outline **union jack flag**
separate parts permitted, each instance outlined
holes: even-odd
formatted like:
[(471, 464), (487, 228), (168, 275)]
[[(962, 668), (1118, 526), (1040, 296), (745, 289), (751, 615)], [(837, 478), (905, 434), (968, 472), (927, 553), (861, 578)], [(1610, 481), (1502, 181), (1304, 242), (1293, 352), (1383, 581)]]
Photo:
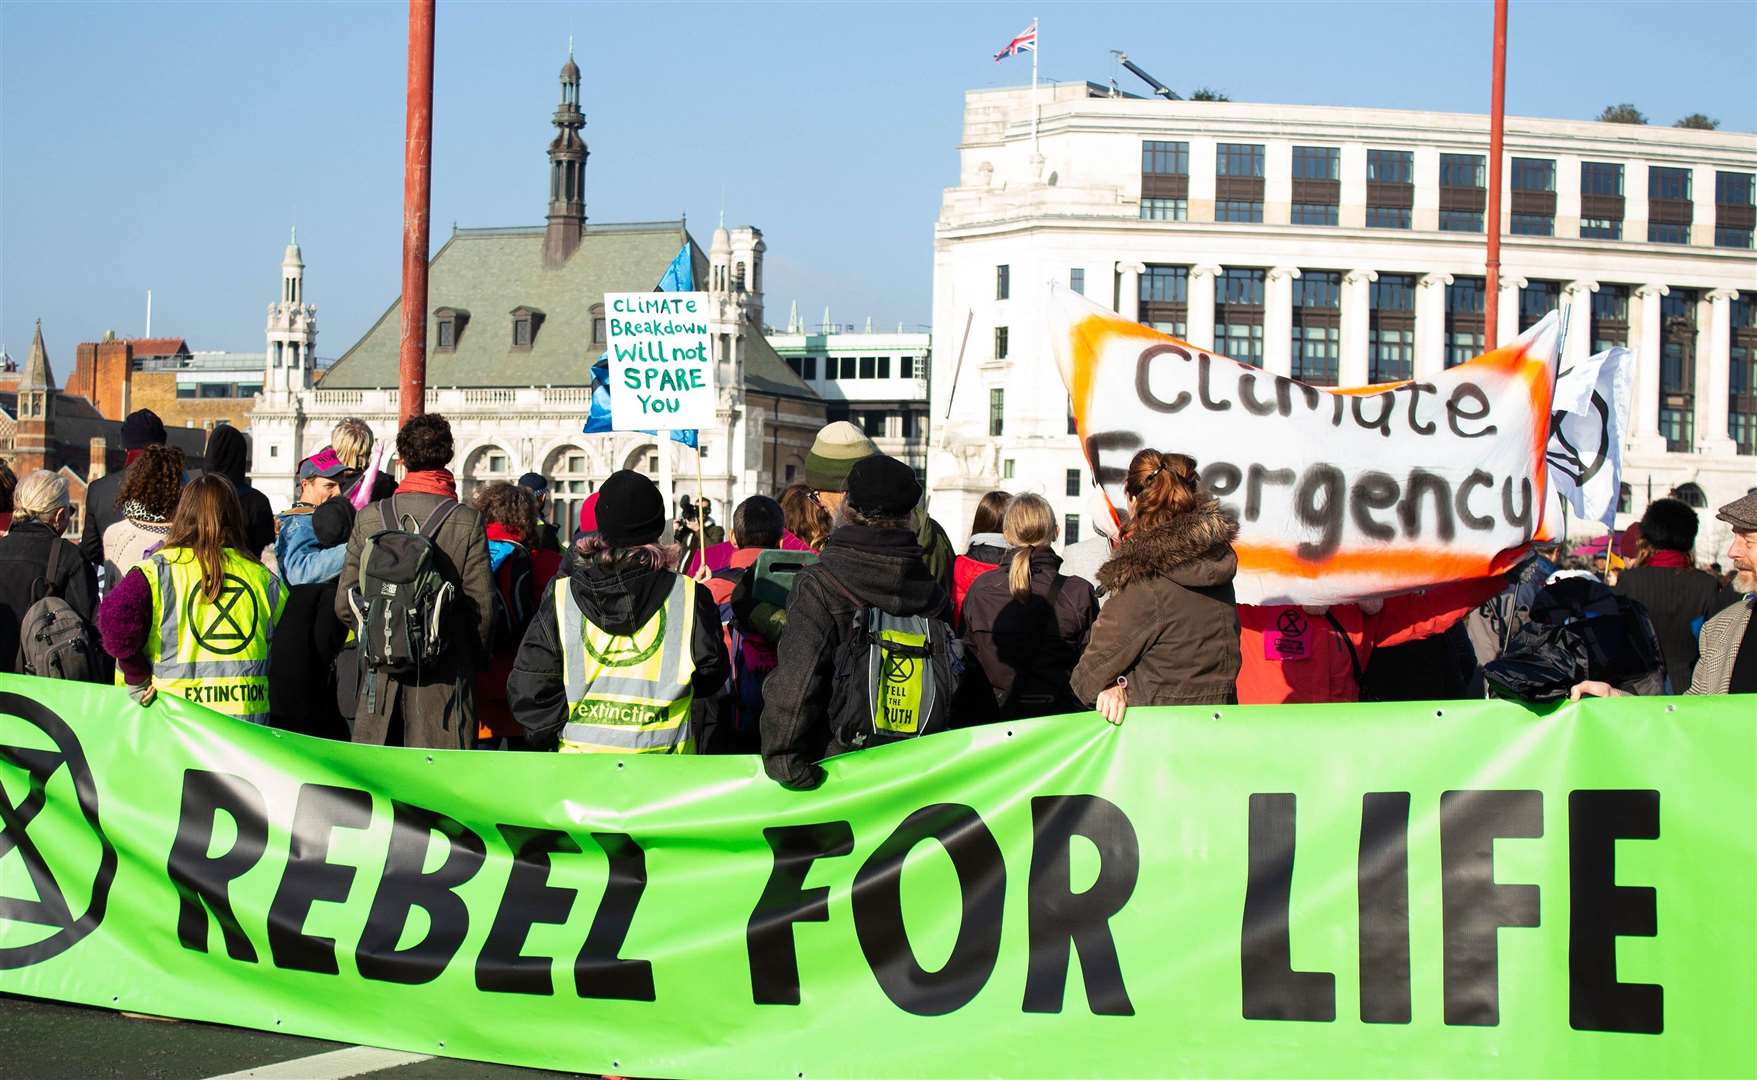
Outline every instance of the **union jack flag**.
[(994, 60), (998, 62), (1005, 58), (1016, 55), (1023, 51), (1036, 52), (1037, 28), (1037, 23), (1035, 19), (1028, 28), (1013, 38), (1008, 45), (994, 55)]

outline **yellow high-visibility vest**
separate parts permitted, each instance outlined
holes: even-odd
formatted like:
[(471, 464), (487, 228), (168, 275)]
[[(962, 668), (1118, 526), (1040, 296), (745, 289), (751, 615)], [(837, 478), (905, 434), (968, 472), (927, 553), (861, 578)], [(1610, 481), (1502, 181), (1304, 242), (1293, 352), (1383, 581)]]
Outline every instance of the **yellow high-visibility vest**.
[(271, 636), (285, 605), (285, 591), (279, 578), (264, 566), (228, 548), (223, 551), (223, 582), (217, 599), (211, 602), (202, 594), (202, 569), (192, 550), (177, 548), (159, 551), (139, 565), (151, 589), (154, 613), (144, 653), (153, 666), (152, 683), (159, 691), (175, 694), (211, 709), (253, 723), (268, 724), (270, 711), (268, 668)]
[(613, 635), (584, 617), (564, 577), (554, 587), (568, 714), (558, 745), (563, 753), (694, 753), (690, 721), (694, 664), (691, 645), (696, 585), (691, 579), (676, 574), (666, 602), (634, 635)]

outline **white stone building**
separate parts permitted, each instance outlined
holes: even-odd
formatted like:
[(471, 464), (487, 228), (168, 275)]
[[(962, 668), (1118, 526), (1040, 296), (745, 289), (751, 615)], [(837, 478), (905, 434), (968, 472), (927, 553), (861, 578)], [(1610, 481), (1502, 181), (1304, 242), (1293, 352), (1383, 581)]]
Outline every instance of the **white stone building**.
[[(928, 457), (931, 335), (925, 332), (875, 332), (870, 325), (863, 331), (829, 322), (827, 310), (824, 322), (811, 329), (792, 317), (785, 332), (769, 332), (767, 342), (792, 370), (825, 401), (827, 420), (850, 420), (871, 436), (882, 452), (910, 464), (925, 480)], [(783, 482), (792, 482), (803, 469), (803, 458), (796, 472), (786, 473)]]
[[(762, 335), (764, 243), (760, 229), (719, 227), (705, 254), (681, 221), (606, 224), (586, 222), (584, 194), (585, 143), (580, 139), (579, 70), (570, 60), (561, 72), (562, 99), (553, 119), (559, 134), (549, 147), (550, 194), (547, 226), (457, 229), (430, 262), (426, 410), (448, 417), (457, 450), (452, 466), (465, 498), (480, 481), (538, 472), (549, 478), (561, 534), (571, 536), (579, 505), (613, 470), (630, 467), (658, 476), (661, 453), (670, 453), (678, 494), (704, 494), (716, 502), (719, 520), (730, 520), (730, 505), (750, 493), (775, 491), (788, 463), (800, 464), (824, 418), (823, 403), (772, 351)], [(606, 351), (603, 294), (651, 291), (684, 247), (689, 248), (696, 288), (708, 293), (718, 402), (715, 425), (700, 431), (700, 452), (641, 433), (582, 434), (589, 410), (591, 365)], [(262, 398), (253, 410), (253, 480), (279, 507), (291, 500), (296, 463), (325, 445), (336, 422), (351, 415), (366, 420), (380, 439), (394, 438), (398, 416), (400, 299), (394, 301), (366, 334), (316, 380), (309, 359), (315, 338), (315, 308), (303, 304), (303, 263), (292, 246), (283, 267), (282, 299), (270, 308), (268, 365)]]
[[(1039, 304), (1049, 281), (1059, 281), (1120, 312), (1226, 354), (1319, 384), (1350, 385), (1422, 376), (1482, 352), (1488, 117), (1391, 110), (1139, 99), (1087, 84), (967, 93), (957, 186), (946, 189), (936, 228), (933, 327), (943, 355), (932, 393), (931, 510), (958, 542), (981, 493), (995, 487), (1044, 493), (1077, 528), (1092, 491), (1068, 416), (1068, 397), (1047, 353)], [(1709, 511), (1757, 484), (1757, 255), (1751, 250), (1757, 139), (1751, 134), (1510, 117), (1506, 122), (1498, 340), (1506, 340), (1554, 306), (1571, 308), (1568, 358), (1627, 343), (1639, 357), (1620, 525), (1638, 516), (1648, 498), (1673, 493)], [(1731, 535), (1706, 512), (1698, 554), (1723, 556)]]

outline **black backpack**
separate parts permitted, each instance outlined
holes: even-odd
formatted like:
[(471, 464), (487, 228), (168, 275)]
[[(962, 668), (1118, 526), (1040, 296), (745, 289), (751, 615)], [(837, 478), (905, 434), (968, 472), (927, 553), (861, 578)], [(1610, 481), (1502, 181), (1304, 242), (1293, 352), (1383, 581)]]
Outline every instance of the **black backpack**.
[(1574, 685), (1587, 680), (1603, 681), (1632, 694), (1650, 695), (1663, 693), (1666, 674), (1662, 649), (1646, 610), (1640, 602), (1616, 593), (1596, 580), (1572, 577), (1544, 587), (1533, 601), (1527, 621), (1514, 630), (1501, 656), (1483, 666), (1483, 676), (1496, 696), (1538, 702), (1565, 699)]
[(964, 671), (962, 644), (944, 620), (926, 615), (896, 616), (864, 603), (828, 572), (824, 577), (855, 605), (848, 635), (838, 648), (834, 660), (834, 679), (828, 717), (832, 731), (842, 743), (856, 749), (932, 734), (949, 728), (952, 702)]
[(412, 520), (396, 518), (393, 497), (379, 502), (383, 528), (369, 537), (360, 556), (358, 581), (349, 589), (348, 598), (358, 624), (359, 661), (369, 671), (411, 676), (441, 660), (447, 652), (447, 618), (457, 589), (438, 569), (437, 531), (459, 504), (451, 499), (440, 503), (417, 530)]
[(57, 538), (52, 541), (45, 576), (32, 584), (33, 601), (20, 622), (18, 668), (23, 674), (73, 681), (97, 681), (98, 644), (92, 626), (77, 614), (58, 593), (55, 583), (65, 541)]
[(495, 572), (491, 601), (490, 651), (496, 654), (516, 651), (535, 613), (537, 598), (533, 583), (533, 563), (527, 548), (516, 544)]

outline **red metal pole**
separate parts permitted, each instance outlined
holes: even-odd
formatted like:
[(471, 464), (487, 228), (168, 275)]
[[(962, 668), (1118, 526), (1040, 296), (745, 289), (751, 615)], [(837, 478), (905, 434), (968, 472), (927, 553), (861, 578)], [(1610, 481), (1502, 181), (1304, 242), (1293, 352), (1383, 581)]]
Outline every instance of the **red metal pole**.
[(1498, 309), (1500, 266), (1500, 238), (1506, 47), (1507, 37), (1507, 0), (1495, 0), (1492, 67), (1491, 118), (1488, 191), (1485, 227), (1487, 235), (1485, 317), (1484, 340), (1490, 350), (1498, 344)]
[(431, 144), (435, 0), (409, 0), (409, 15), (400, 357), (400, 395), (399, 424), (424, 412), (428, 289)]

